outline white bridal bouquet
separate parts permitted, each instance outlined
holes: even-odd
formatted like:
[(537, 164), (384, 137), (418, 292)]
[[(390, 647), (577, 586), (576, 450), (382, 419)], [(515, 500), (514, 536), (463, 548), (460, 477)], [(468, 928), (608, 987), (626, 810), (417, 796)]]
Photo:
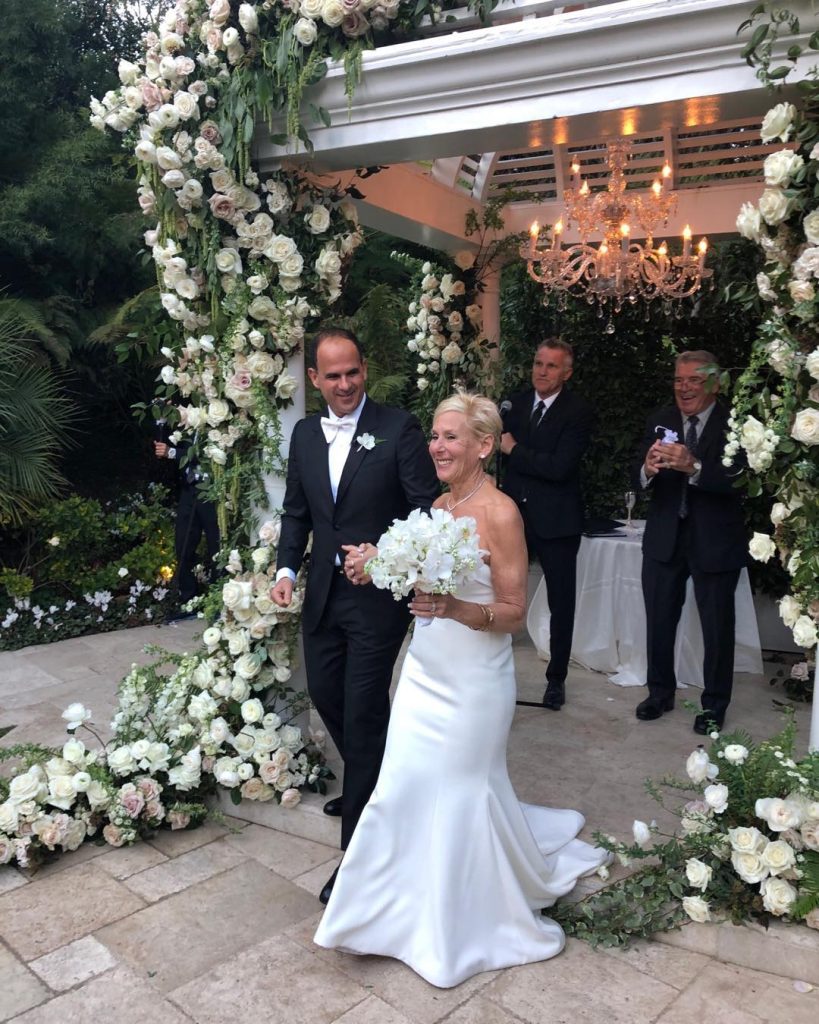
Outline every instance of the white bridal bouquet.
[[(429, 514), (416, 509), (404, 520), (396, 520), (377, 542), (378, 554), (367, 563), (366, 570), (371, 576), (373, 584), (380, 589), (390, 590), (396, 601), (404, 598), (413, 590), (436, 594), (451, 594), (472, 576), (479, 564), (482, 556), (475, 520), (470, 517), (456, 518), (445, 509), (433, 508)], [(418, 620), (428, 624), (429, 620)]]

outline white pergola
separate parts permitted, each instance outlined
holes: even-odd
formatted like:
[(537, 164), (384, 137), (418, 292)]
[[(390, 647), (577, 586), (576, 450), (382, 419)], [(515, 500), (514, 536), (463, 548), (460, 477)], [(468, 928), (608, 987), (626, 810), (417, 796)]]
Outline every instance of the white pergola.
[[(524, 231), (533, 220), (553, 224), (562, 213), (562, 195), (571, 159), (578, 156), (592, 188), (606, 188), (605, 153), (607, 140), (628, 136), (635, 150), (627, 175), (631, 187), (647, 187), (667, 159), (680, 202), (667, 228), (670, 239), (689, 223), (696, 237), (733, 235), (740, 204), (760, 197), (764, 156), (782, 145), (762, 145), (758, 132), (764, 112), (775, 102), (742, 59), (737, 28), (753, 8), (750, 0), (589, 0), (583, 4), (546, 0), (501, 0), (488, 27), (464, 10), (447, 23), (427, 26), (424, 38), (364, 53), (362, 78), (350, 103), (345, 95), (343, 66), (333, 66), (308, 97), (330, 113), (331, 125), (310, 128), (315, 153), (307, 165), (316, 172), (348, 182), (359, 168), (378, 165), (384, 169), (361, 183), (360, 220), (365, 225), (448, 252), (475, 246), (464, 234), (465, 216), (509, 184), (529, 195), (505, 211), (505, 231)], [(268, 126), (260, 124), (254, 141), (255, 157), (263, 171), (292, 160), (307, 161), (306, 155), (271, 144)], [(486, 333), (498, 334), (497, 287), (491, 280), (483, 297)], [(791, 0), (790, 8), (801, 17), (804, 45), (817, 21), (810, 0)], [(284, 422), (285, 437), (303, 411), (303, 395)], [(579, 240), (571, 228), (563, 233), (564, 243)], [(303, 365), (295, 364), (291, 372), (303, 378)], [(798, 66), (793, 78), (806, 74), (807, 66)]]
[[(740, 204), (760, 198), (764, 157), (782, 146), (761, 144), (759, 130), (764, 114), (775, 101), (743, 61), (737, 28), (754, 7), (750, 0), (590, 0), (581, 4), (550, 0), (501, 0), (488, 27), (464, 10), (447, 23), (428, 26), (422, 39), (365, 53), (362, 78), (350, 103), (344, 93), (344, 67), (334, 66), (308, 97), (331, 114), (331, 125), (312, 127), (313, 171), (349, 182), (357, 168), (379, 165), (384, 169), (363, 181), (359, 212), (362, 224), (451, 253), (475, 245), (464, 233), (465, 217), (507, 185), (528, 195), (505, 209), (505, 231), (525, 231), (533, 220), (552, 225), (563, 213), (562, 196), (572, 160), (578, 157), (592, 189), (606, 187), (606, 141), (627, 136), (634, 146), (627, 177), (632, 188), (648, 187), (667, 160), (679, 204), (667, 227), (669, 239), (689, 223), (695, 236), (732, 236)], [(262, 170), (305, 156), (271, 144), (267, 125), (258, 125), (254, 154)], [(483, 295), (484, 325), (490, 337), (499, 333), (497, 273)], [(789, 8), (800, 17), (803, 47), (818, 23), (811, 0), (790, 0)], [(305, 410), (302, 390), (282, 420), (285, 439)], [(819, 749), (819, 701), (813, 703), (810, 749)], [(269, 481), (273, 505), (282, 504), (283, 480)], [(813, 62), (810, 54), (795, 67), (791, 81), (799, 81)], [(297, 355), (290, 370), (303, 380), (303, 354)], [(562, 234), (564, 243), (580, 241), (571, 227)]]

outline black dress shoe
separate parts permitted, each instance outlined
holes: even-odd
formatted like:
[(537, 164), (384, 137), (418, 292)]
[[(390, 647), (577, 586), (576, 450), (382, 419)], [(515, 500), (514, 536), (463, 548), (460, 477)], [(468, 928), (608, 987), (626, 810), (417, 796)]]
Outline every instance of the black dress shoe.
[(549, 682), (543, 697), (542, 702), (544, 708), (555, 711), (559, 710), (565, 703), (565, 683), (559, 683)]
[(718, 731), (722, 730), (724, 718), (711, 712), (704, 712), (697, 715), (694, 721), (693, 727), (693, 731), (700, 735), (707, 735), (713, 731)]
[(338, 817), (342, 815), (342, 797), (336, 797), (338, 798), (333, 798), (325, 803), (323, 809), (324, 813), (330, 816)]
[(640, 720), (654, 720), (659, 718), (666, 712), (673, 710), (675, 701), (673, 697), (656, 697), (650, 696), (637, 705), (635, 712), (636, 717)]
[(319, 894), (319, 900), (323, 905), (327, 904), (332, 893), (339, 869), (337, 866)]

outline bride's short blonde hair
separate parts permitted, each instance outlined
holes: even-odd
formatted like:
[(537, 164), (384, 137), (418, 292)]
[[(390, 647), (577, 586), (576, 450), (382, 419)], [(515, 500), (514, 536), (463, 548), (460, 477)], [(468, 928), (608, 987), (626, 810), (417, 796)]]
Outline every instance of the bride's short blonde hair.
[(441, 415), (448, 412), (464, 414), (468, 426), (476, 438), (480, 440), (489, 435), (493, 438), (493, 449), (499, 442), (502, 429), (502, 421), (495, 403), (485, 396), (468, 392), (457, 388), (455, 393), (442, 401), (434, 411), (433, 422)]

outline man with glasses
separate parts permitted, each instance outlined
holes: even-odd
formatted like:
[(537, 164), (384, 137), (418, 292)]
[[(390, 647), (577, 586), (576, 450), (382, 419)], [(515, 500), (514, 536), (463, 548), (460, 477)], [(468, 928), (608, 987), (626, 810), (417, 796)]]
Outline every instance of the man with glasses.
[(674, 647), (688, 580), (691, 576), (704, 639), (704, 689), (701, 700), (702, 712), (695, 717), (694, 731), (704, 735), (713, 727), (722, 728), (732, 691), (735, 636), (735, 592), (741, 568), (746, 564), (747, 541), (739, 493), (733, 485), (737, 470), (722, 465), (728, 410), (716, 400), (719, 389), (719, 369), (710, 351), (685, 351), (676, 360), (674, 382), (675, 404), (651, 414), (634, 471), (635, 483), (651, 496), (643, 542), (642, 586), (646, 611), (648, 661), (647, 680), (649, 696), (636, 707), (637, 719), (654, 720), (673, 709), (677, 683), (674, 668)]

